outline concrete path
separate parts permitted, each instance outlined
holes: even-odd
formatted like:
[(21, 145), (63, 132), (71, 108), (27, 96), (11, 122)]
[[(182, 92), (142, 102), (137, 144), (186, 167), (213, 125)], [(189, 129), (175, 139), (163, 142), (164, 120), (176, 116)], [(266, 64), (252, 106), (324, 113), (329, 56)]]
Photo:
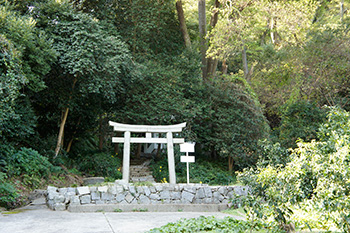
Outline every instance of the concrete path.
[(133, 233), (144, 232), (154, 228), (162, 226), (170, 222), (174, 222), (183, 218), (196, 218), (200, 216), (215, 216), (221, 218), (232, 215), (216, 212), (130, 212), (112, 213), (108, 212), (88, 213), (73, 213), (66, 211), (53, 211), (48, 209), (43, 203), (38, 202), (33, 204), (16, 210), (11, 213), (2, 212), (0, 215), (0, 233)]

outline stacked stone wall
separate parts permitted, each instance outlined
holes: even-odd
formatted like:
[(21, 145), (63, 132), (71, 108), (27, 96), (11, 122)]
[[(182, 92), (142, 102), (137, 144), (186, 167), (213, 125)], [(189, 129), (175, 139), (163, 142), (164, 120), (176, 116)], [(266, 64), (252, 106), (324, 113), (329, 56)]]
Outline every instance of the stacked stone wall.
[(123, 184), (113, 183), (101, 186), (85, 186), (74, 188), (58, 188), (50, 186), (48, 188), (46, 197), (49, 208), (59, 211), (65, 210), (71, 205), (87, 205), (110, 204), (229, 204), (231, 199), (236, 195), (247, 195), (248, 187), (244, 186), (211, 186), (200, 184), (174, 184), (155, 184), (152, 186), (135, 186), (132, 184)]

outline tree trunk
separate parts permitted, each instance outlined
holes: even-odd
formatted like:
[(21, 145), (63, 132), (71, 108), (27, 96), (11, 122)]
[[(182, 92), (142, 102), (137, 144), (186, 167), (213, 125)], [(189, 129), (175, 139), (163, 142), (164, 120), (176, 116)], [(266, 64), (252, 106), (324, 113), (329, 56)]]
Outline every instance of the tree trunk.
[(160, 155), (162, 154), (160, 153), (161, 151), (161, 144), (159, 143), (157, 147), (156, 157), (158, 161), (161, 157)]
[(226, 63), (226, 59), (224, 59), (222, 63), (222, 74), (227, 74), (228, 67)]
[[(64, 129), (68, 115), (69, 111), (69, 107), (67, 107), (62, 114), (60, 127), (58, 136), (57, 143), (55, 151), (55, 155), (54, 157), (55, 159), (58, 155), (62, 146), (63, 142)], [(74, 78), (72, 86), (71, 95), (69, 96), (69, 100), (73, 99), (72, 98), (73, 91), (75, 87), (76, 81), (77, 83), (77, 78)]]
[(55, 154), (54, 158), (56, 158), (61, 148), (63, 143), (63, 142), (62, 138), (63, 140), (64, 129), (68, 114), (69, 110), (69, 108), (66, 108), (62, 113), (62, 117), (60, 126), (59, 133), (57, 141), (56, 149), (55, 150)]
[(142, 144), (138, 144), (137, 146), (136, 159), (140, 160), (139, 159), (141, 158), (141, 154)]
[(344, 9), (344, 0), (341, 0), (340, 3), (340, 15), (341, 21), (343, 21)]
[(177, 0), (176, 3), (176, 7), (178, 18), (180, 25), (180, 30), (183, 36), (184, 41), (185, 45), (187, 48), (191, 48), (191, 41), (188, 32), (187, 27), (185, 21), (184, 13), (183, 9), (182, 2), (181, 0)]
[(72, 144), (74, 140), (74, 137), (72, 137), (67, 146), (66, 152), (69, 153), (71, 149)]
[(234, 161), (232, 157), (230, 155), (228, 158), (228, 163), (229, 171), (232, 171), (233, 169)]
[(206, 38), (205, 38), (207, 33), (206, 26), (206, 5), (205, 0), (198, 0), (198, 9), (199, 27), (200, 47), (201, 56), (202, 64), (202, 68), (201, 66), (202, 72), (202, 76), (205, 82), (206, 80), (207, 82), (207, 61), (206, 57), (207, 45)]
[(243, 70), (244, 72), (244, 78), (247, 79), (249, 71), (248, 70), (248, 66), (247, 57), (245, 44), (244, 46), (243, 44), (242, 55)]
[(270, 20), (270, 26), (269, 24), (270, 28), (270, 35), (272, 43), (273, 44), (275, 44), (275, 39), (273, 30), (274, 28), (274, 20), (272, 17)]
[(101, 113), (99, 117), (100, 118), (99, 127), (99, 150), (102, 151), (103, 149), (104, 136), (105, 131), (103, 127), (104, 120), (105, 120), (102, 115)]

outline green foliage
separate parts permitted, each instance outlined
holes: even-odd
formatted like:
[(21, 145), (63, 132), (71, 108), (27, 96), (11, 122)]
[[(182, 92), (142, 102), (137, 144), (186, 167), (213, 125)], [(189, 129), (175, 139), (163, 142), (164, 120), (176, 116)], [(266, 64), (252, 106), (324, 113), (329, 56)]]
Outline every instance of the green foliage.
[(166, 225), (159, 228), (155, 228), (149, 231), (150, 233), (171, 232), (227, 232), (242, 233), (250, 231), (259, 232), (266, 232), (264, 231), (273, 232), (285, 232), (280, 230), (275, 227), (269, 226), (261, 222), (257, 223), (253, 225), (249, 222), (235, 219), (231, 217), (226, 217), (222, 219), (215, 218), (214, 216), (206, 217), (202, 216), (198, 218), (186, 219), (180, 220), (174, 223), (169, 223)]
[[(200, 183), (212, 185), (229, 185), (236, 182), (236, 178), (233, 172), (226, 171), (228, 169), (223, 168), (222, 164), (216, 163), (212, 161), (206, 161), (202, 159), (197, 158), (195, 163), (190, 163), (190, 175), (189, 173), (191, 183)], [(157, 182), (169, 181), (168, 174), (169, 176), (167, 160), (163, 159), (158, 161), (152, 161), (151, 165), (150, 165), (153, 172), (153, 176)], [(186, 183), (187, 181), (186, 163), (181, 163), (179, 153), (176, 153), (175, 160), (176, 168), (176, 175), (177, 183)]]
[(10, 176), (17, 176), (26, 175), (30, 177), (48, 177), (53, 167), (51, 163), (49, 162), (47, 158), (41, 155), (36, 151), (30, 148), (26, 148), (22, 147), (20, 150), (11, 155), (7, 159), (7, 171)]
[(293, 217), (290, 211), (293, 205), (307, 208), (311, 207), (304, 202), (311, 201), (313, 210), (321, 211), (323, 217), (318, 221), (331, 221), (340, 229), (345, 232), (349, 232), (349, 203), (350, 191), (348, 183), (350, 176), (350, 172), (348, 164), (349, 158), (349, 152), (350, 134), (349, 129), (350, 121), (350, 117), (349, 113), (337, 107), (332, 107), (329, 111), (326, 123), (321, 124), (318, 135), (319, 141), (314, 140), (310, 142), (298, 142), (298, 148), (292, 151), (291, 160), (285, 167), (277, 166), (258, 167), (256, 171), (250, 170), (246, 170), (243, 175), (245, 183), (249, 183), (252, 188), (252, 192), (260, 198), (264, 200), (268, 207), (275, 217), (280, 216), (279, 222), (285, 222), (282, 217), (287, 221)]
[(194, 122), (193, 129), (197, 134), (197, 139), (196, 141), (206, 146), (206, 149), (211, 151), (215, 150), (221, 157), (232, 157), (235, 163), (236, 168), (240, 169), (255, 164), (258, 158), (256, 151), (258, 147), (258, 141), (267, 136), (267, 132), (269, 131), (267, 123), (259, 105), (254, 97), (254, 93), (250, 91), (249, 86), (246, 82), (242, 82), (239, 78), (222, 76), (206, 86), (203, 92), (202, 114), (197, 117)]
[(308, 102), (304, 101), (299, 101), (289, 105), (285, 105), (281, 107), (282, 111), (281, 116), (281, 124), (277, 131), (278, 131), (279, 135), (279, 140), (282, 146), (289, 148), (296, 148), (296, 141), (299, 139), (309, 142), (313, 139), (317, 139), (317, 131), (319, 126), (324, 120), (326, 115), (325, 110), (318, 107), (313, 103)]
[(121, 164), (121, 160), (115, 155), (107, 153), (95, 151), (89, 151), (82, 154), (75, 158), (72, 165), (76, 167), (81, 173), (91, 176), (100, 176), (108, 178), (117, 179), (121, 179), (122, 175), (120, 171)]
[(290, 154), (289, 150), (281, 146), (280, 143), (274, 143), (266, 139), (265, 140), (259, 141), (259, 145), (260, 149), (259, 148), (260, 157), (257, 165), (263, 167), (270, 165), (276, 166), (280, 165), (285, 166), (289, 161), (290, 163)]
[(0, 172), (0, 206), (4, 207), (8, 209), (12, 208), (16, 200), (19, 196), (16, 189), (15, 188), (11, 183), (7, 181), (8, 176), (4, 173)]

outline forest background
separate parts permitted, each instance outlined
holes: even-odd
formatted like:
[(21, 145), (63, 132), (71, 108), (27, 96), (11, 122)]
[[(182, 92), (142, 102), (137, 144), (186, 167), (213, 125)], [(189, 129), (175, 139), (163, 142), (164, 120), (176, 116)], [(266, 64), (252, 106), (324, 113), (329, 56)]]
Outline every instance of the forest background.
[[(206, 0), (40, 0), (0, 0), (0, 205), (10, 208), (26, 202), (25, 194), (46, 183), (63, 184), (69, 179), (78, 182), (80, 176), (103, 176), (112, 180), (120, 177), (120, 147), (111, 144), (112, 130), (108, 125), (109, 120), (131, 124), (170, 124), (188, 122), (183, 134), (187, 141), (195, 141), (197, 161), (191, 175), (196, 183), (227, 184), (237, 181), (234, 171), (245, 171), (241, 182), (246, 182), (257, 188), (256, 194), (266, 199), (269, 188), (266, 184), (276, 184), (283, 181), (270, 180), (278, 173), (285, 178), (291, 176), (283, 173), (290, 164), (299, 164), (304, 177), (300, 174), (298, 190), (304, 194), (289, 193), (298, 203), (315, 198), (325, 200), (328, 194), (318, 197), (322, 192), (316, 189), (326, 174), (303, 160), (296, 161), (304, 151), (300, 148), (310, 147), (310, 143), (334, 145), (322, 152), (323, 158), (340, 151), (339, 140), (346, 141), (341, 145), (348, 146), (348, 122), (350, 74), (349, 2), (344, 0), (252, 0), (248, 1)], [(282, 206), (271, 211), (279, 222), (289, 222), (287, 201), (275, 198), (288, 195), (278, 190), (278, 195), (270, 192), (269, 200), (274, 200), (270, 206)], [(158, 152), (153, 163), (155, 177), (160, 181), (167, 176), (165, 157)], [(338, 213), (338, 229), (349, 229), (349, 212), (345, 207)], [(336, 167), (334, 172), (342, 177), (332, 180), (337, 183), (348, 179), (350, 173), (346, 167)], [(342, 191), (335, 191), (337, 197), (350, 195), (349, 185), (344, 182)], [(181, 182), (184, 167), (178, 162), (177, 173)], [(135, 157), (139, 156), (140, 148), (134, 147)], [(344, 153), (344, 163), (349, 160), (349, 154)], [(162, 172), (157, 167), (165, 167)]]

